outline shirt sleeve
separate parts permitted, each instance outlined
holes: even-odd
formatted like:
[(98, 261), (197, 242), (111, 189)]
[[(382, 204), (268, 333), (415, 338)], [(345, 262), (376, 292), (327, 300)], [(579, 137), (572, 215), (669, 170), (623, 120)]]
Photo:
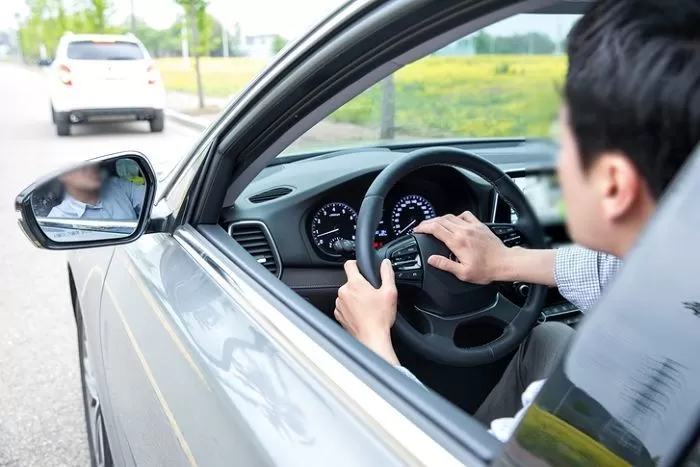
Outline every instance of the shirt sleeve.
[(616, 274), (622, 263), (620, 259), (614, 256), (577, 246), (558, 248), (555, 253), (554, 278), (557, 286), (562, 296), (578, 307), (581, 311), (586, 312), (596, 303), (605, 288)]
[(129, 199), (137, 215), (140, 211), (145, 197), (145, 185), (139, 185), (115, 176), (113, 182)]
[[(529, 385), (521, 396), (522, 408), (516, 413), (514, 417), (506, 417), (493, 420), (490, 425), (488, 432), (502, 442), (507, 442), (522, 419), (527, 410), (537, 396), (544, 384), (545, 380), (540, 380), (534, 382)], [(421, 386), (425, 388), (422, 382), (406, 368), (402, 366), (395, 366), (395, 368)]]

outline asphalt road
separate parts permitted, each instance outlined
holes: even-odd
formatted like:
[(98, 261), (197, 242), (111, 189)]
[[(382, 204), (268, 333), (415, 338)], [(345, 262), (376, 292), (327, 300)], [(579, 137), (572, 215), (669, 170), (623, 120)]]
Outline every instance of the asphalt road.
[(13, 203), (17, 193), (39, 176), (72, 161), (94, 157), (121, 150), (136, 149), (150, 157), (155, 165), (181, 157), (197, 136), (192, 130), (167, 124), (163, 134), (151, 134), (145, 122), (76, 127), (71, 137), (58, 138), (50, 119), (49, 101), (42, 72), (0, 63), (0, 466), (89, 466), (83, 419), (77, 357), (75, 325), (70, 307), (64, 253), (39, 250), (31, 245), (18, 228)]

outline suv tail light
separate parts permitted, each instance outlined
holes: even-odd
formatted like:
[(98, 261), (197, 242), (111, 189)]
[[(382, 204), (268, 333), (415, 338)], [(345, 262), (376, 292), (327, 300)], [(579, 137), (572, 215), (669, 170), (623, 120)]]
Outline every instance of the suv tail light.
[(68, 66), (64, 64), (60, 64), (57, 68), (58, 74), (59, 79), (63, 84), (68, 86), (72, 85), (71, 70)]
[(150, 64), (147, 69), (148, 80), (148, 84), (155, 84), (158, 82), (159, 74), (158, 76), (158, 71), (154, 64)]

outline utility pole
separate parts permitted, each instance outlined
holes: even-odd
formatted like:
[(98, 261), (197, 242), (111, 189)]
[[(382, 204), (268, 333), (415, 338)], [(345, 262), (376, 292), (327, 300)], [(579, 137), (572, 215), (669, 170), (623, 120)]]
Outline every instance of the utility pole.
[(182, 17), (181, 24), (181, 47), (182, 51), (183, 65), (185, 69), (190, 69), (189, 52), (187, 32), (187, 16), (186, 12)]
[(130, 21), (131, 19), (131, 32), (134, 33), (136, 28), (134, 0), (130, 0), (131, 16)]
[(15, 39), (17, 50), (17, 55), (20, 61), (24, 62), (23, 50), (23, 46), (21, 34), (21, 26), (20, 13), (15, 13), (16, 27), (16, 39)]
[(229, 40), (227, 28), (222, 24), (221, 23), (222, 32), (223, 57), (229, 57)]
[(393, 139), (395, 135), (395, 91), (394, 87), (393, 74), (382, 80), (380, 84), (381, 92), (380, 125), (380, 140), (384, 141)]
[(556, 21), (557, 32), (555, 42), (555, 54), (557, 55), (561, 55), (562, 53), (562, 45), (563, 39), (562, 34), (561, 21), (559, 17), (560, 16), (557, 16)]

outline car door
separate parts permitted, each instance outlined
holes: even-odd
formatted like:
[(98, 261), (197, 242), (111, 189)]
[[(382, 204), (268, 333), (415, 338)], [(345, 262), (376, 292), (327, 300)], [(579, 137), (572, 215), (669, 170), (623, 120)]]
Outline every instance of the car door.
[(700, 210), (697, 206), (697, 194), (700, 189), (700, 149), (698, 149), (662, 201), (658, 212), (629, 256), (615, 281), (580, 329), (567, 354), (526, 414), (497, 465), (623, 465), (646, 466), (676, 465), (690, 453), (685, 465), (697, 464), (698, 450), (690, 451), (696, 441), (700, 410), (700, 360), (700, 290), (698, 286), (700, 249), (697, 240), (700, 236)]

